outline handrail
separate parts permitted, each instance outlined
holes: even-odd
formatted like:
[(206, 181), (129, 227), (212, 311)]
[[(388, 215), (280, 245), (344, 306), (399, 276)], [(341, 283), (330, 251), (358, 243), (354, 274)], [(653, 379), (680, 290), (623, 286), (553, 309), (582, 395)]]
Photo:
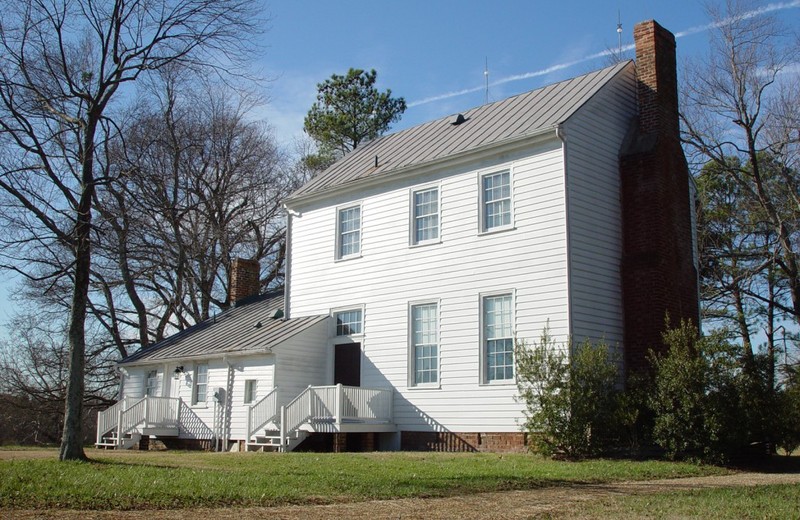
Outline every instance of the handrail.
[(288, 404), (281, 407), (280, 414), (280, 433), (282, 448), (288, 441), (288, 435), (308, 420), (311, 416), (311, 396), (313, 391), (311, 386), (309, 386)]
[(126, 397), (113, 405), (105, 411), (98, 412), (97, 439), (98, 444), (102, 443), (102, 436), (113, 430), (117, 429), (117, 444), (121, 443), (123, 436), (141, 424), (153, 427), (177, 427), (179, 423), (180, 398), (156, 397), (145, 396), (141, 398)]
[(392, 420), (392, 390), (388, 388), (369, 388), (344, 386), (340, 388), (341, 395), (339, 400), (338, 415), (338, 419), (357, 419)]
[(277, 387), (275, 387), (264, 397), (250, 406), (248, 410), (247, 425), (247, 434), (246, 438), (248, 442), (255, 433), (264, 427), (268, 423), (276, 420), (279, 416)]
[(343, 420), (370, 420), (392, 422), (393, 391), (389, 388), (369, 388), (346, 386), (339, 384), (330, 386), (309, 386), (287, 405), (282, 407), (280, 413), (280, 434), (283, 448), (288, 444), (288, 435), (310, 420), (332, 418), (335, 424), (340, 425)]
[(97, 444), (102, 443), (102, 436), (115, 429), (118, 424), (118, 414), (125, 408), (126, 400), (125, 398), (105, 410), (101, 411), (98, 411), (97, 420)]

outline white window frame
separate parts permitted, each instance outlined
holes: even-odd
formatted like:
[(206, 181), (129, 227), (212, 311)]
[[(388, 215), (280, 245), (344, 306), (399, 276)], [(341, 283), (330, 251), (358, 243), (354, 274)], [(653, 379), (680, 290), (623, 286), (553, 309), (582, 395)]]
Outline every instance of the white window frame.
[[(516, 380), (516, 373), (515, 360), (513, 354), (513, 349), (515, 344), (516, 332), (516, 296), (514, 290), (501, 290), (491, 292), (481, 293), (479, 297), (480, 329), (480, 382), (484, 385), (502, 385), (515, 384)], [(489, 339), (486, 333), (486, 316), (485, 303), (488, 298), (504, 297), (506, 296), (510, 297), (511, 315), (511, 335), (507, 338), (511, 340), (512, 351), (512, 374), (510, 378), (498, 379), (489, 379), (488, 343)]]
[[(191, 399), (192, 406), (206, 406), (208, 397), (209, 379), (209, 368), (208, 363), (196, 363), (193, 371), (192, 394), (192, 401)], [(199, 381), (200, 366), (205, 367), (205, 382), (202, 383), (203, 389), (203, 400), (199, 399), (199, 388), (201, 384)]]
[[(365, 305), (356, 305), (354, 306), (350, 306), (332, 309), (331, 310), (331, 321), (332, 327), (331, 336), (335, 338), (346, 338), (361, 337), (364, 335), (365, 323)], [(337, 321), (340, 314), (348, 313), (349, 312), (360, 312), (361, 318), (360, 322), (361, 326), (361, 331), (354, 333), (339, 334), (338, 325)]]
[[(513, 181), (514, 177), (512, 168), (508, 166), (482, 172), (478, 175), (479, 207), (479, 234), (488, 234), (513, 229), (514, 227), (514, 196)], [(506, 174), (508, 178), (509, 194), (508, 198), (509, 206), (509, 223), (496, 226), (488, 227), (486, 222), (487, 214), (487, 204), (494, 201), (487, 201), (484, 186), (484, 180), (489, 177)]]
[[(440, 243), (442, 234), (441, 209), (441, 186), (437, 184), (418, 187), (414, 188), (409, 191), (409, 244), (413, 247)], [(437, 233), (435, 238), (424, 240), (417, 240), (417, 222), (422, 216), (417, 214), (416, 195), (420, 193), (432, 191), (436, 190), (437, 211), (426, 216), (436, 216), (437, 224), (436, 229)]]
[[(441, 382), (441, 308), (441, 304), (440, 300), (423, 300), (409, 302), (408, 307), (408, 385), (411, 388), (440, 388)], [(416, 351), (417, 344), (415, 343), (414, 324), (414, 309), (418, 307), (427, 306), (435, 306), (436, 366), (436, 381), (432, 382), (417, 382)]]
[(245, 404), (252, 404), (257, 401), (258, 389), (258, 379), (246, 379), (244, 387), (243, 402)]
[[(158, 372), (157, 368), (156, 370), (147, 370), (145, 377), (145, 396), (152, 397), (158, 397), (159, 392), (160, 388), (159, 389)], [(151, 381), (154, 381), (154, 385), (151, 387)]]
[[(356, 203), (343, 206), (336, 208), (336, 221), (335, 258), (337, 261), (361, 257), (362, 253), (363, 223), (363, 208), (361, 203)], [(358, 209), (359, 216), (358, 237), (358, 251), (344, 255), (342, 251), (343, 243), (343, 234), (341, 230), (342, 217), (342, 213), (354, 209)], [(352, 233), (353, 231), (347, 232)]]

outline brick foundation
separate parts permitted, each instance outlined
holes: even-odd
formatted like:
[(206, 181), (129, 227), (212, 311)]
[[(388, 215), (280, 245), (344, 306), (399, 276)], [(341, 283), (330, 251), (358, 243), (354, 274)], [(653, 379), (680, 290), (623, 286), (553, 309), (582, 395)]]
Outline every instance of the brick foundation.
[(527, 451), (528, 442), (527, 434), (519, 432), (493, 432), (489, 433), (463, 432), (456, 433), (452, 432), (401, 431), (401, 450), (408, 451), (437, 451), (460, 452), (522, 452)]

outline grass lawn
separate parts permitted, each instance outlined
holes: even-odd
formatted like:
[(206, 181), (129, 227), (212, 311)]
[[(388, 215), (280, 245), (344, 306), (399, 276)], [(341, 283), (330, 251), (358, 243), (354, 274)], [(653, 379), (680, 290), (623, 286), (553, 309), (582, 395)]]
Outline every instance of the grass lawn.
[(800, 518), (800, 486), (786, 484), (746, 487), (710, 489), (608, 498), (573, 508), (563, 518), (615, 518), (619, 519), (636, 518), (691, 518), (740, 519), (779, 519)]
[(56, 450), (18, 459), (0, 460), (0, 508), (116, 510), (333, 503), (408, 497), (438, 497), (480, 492), (557, 486), (572, 483), (593, 483), (721, 474), (727, 470), (709, 466), (653, 461), (612, 461), (560, 462), (525, 454), (386, 453), (352, 454), (286, 453), (122, 452), (92, 451), (86, 451), (92, 459), (90, 463), (58, 462)]

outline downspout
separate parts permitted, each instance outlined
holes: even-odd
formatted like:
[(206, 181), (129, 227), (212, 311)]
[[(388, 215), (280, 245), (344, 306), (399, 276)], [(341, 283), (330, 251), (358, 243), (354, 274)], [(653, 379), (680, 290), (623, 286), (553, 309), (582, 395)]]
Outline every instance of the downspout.
[(225, 391), (225, 397), (223, 405), (222, 422), (222, 443), (223, 451), (227, 451), (228, 447), (228, 442), (230, 435), (230, 416), (232, 405), (233, 370), (234, 371), (233, 365), (230, 361), (228, 355), (223, 355), (223, 362), (228, 366)]
[[(564, 211), (566, 254), (566, 263), (567, 314), (568, 332), (568, 338), (574, 337), (573, 322), (573, 300), (571, 292), (571, 271), (572, 265), (571, 250), (570, 215), (569, 192), (569, 184), (567, 158), (567, 145), (565, 131), (563, 125), (560, 123), (555, 126), (555, 131), (557, 138), (562, 142), (562, 158), (563, 170), (564, 192)], [(569, 352), (571, 360), (572, 352)]]

